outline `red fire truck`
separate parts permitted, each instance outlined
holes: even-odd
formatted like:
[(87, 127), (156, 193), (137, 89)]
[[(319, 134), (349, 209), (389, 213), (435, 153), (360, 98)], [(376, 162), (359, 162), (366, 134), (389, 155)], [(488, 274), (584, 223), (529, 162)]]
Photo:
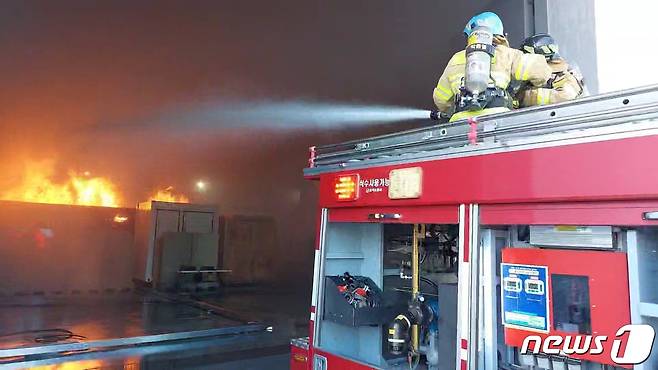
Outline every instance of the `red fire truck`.
[(646, 349), (648, 337), (640, 338), (622, 328), (631, 323), (655, 333), (658, 318), (658, 85), (552, 105), (482, 117), (476, 122), (456, 122), (312, 149), (309, 165), (304, 172), (308, 179), (319, 181), (319, 210), (309, 339), (295, 340), (290, 366), (296, 370), (425, 369), (658, 369), (657, 351), (639, 365), (636, 347)]

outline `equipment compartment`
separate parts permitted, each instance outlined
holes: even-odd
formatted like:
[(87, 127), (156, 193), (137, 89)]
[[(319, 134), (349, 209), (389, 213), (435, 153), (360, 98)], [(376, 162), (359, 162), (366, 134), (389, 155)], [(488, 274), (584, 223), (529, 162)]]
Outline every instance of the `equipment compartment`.
[[(381, 325), (389, 322), (400, 308), (399, 306), (384, 306), (383, 294), (381, 290), (370, 278), (362, 276), (350, 276), (354, 282), (352, 288), (346, 288), (345, 276), (327, 276), (325, 282), (325, 302), (324, 319), (340, 324), (351, 326)], [(353, 291), (360, 289), (368, 293), (366, 296), (361, 296)], [(364, 286), (369, 288), (357, 288), (357, 286)]]

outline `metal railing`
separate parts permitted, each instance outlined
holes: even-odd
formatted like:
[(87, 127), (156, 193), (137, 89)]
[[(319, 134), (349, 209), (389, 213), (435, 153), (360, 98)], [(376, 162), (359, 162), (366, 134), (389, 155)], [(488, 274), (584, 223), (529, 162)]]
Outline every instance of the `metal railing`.
[[(527, 140), (534, 138), (536, 142), (551, 140), (550, 135), (561, 133), (561, 139), (600, 135), (608, 135), (618, 132), (638, 131), (658, 128), (658, 123), (650, 122), (658, 118), (658, 84), (634, 89), (588, 97), (569, 102), (546, 106), (523, 109), (479, 118), (474, 126), (465, 121), (430, 126), (381, 136), (316, 147), (311, 152), (313, 165), (305, 169), (305, 175), (312, 176), (327, 172), (334, 172), (342, 169), (363, 167), (393, 163), (421, 158), (441, 158), (442, 152), (453, 154), (457, 151), (461, 153), (474, 152), (484, 149), (481, 145), (473, 145), (473, 137), (479, 143), (500, 144), (522, 138)], [(640, 122), (645, 123), (641, 125), (628, 125)]]

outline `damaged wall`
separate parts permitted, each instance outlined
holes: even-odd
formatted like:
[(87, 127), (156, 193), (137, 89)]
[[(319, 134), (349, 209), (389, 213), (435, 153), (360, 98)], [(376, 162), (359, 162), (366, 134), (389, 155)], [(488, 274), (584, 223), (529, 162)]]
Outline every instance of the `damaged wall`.
[[(133, 264), (133, 223), (134, 209), (88, 207), (25, 203), (0, 201), (0, 295), (42, 295), (94, 294), (118, 292), (132, 288)], [(116, 215), (127, 217), (127, 221), (120, 223), (113, 221)]]
[(268, 284), (272, 279), (270, 268), (275, 261), (281, 258), (274, 247), (277, 243), (278, 238), (276, 221), (273, 217), (261, 216), (232, 215), (224, 218), (224, 233), (222, 247), (220, 251), (223, 267), (232, 271), (222, 276), (222, 281), (229, 285), (239, 285)]

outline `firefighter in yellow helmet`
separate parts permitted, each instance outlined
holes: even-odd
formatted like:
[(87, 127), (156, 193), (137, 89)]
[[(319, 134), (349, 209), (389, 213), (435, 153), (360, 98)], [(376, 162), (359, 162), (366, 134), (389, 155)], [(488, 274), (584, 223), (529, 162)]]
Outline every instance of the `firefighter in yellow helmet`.
[(552, 37), (547, 34), (539, 34), (526, 39), (522, 45), (521, 50), (526, 53), (540, 55), (544, 56), (548, 64), (552, 71), (552, 76), (545, 86), (540, 87), (522, 86), (519, 91), (515, 96), (520, 107), (525, 107), (550, 104), (572, 100), (586, 94), (586, 91), (582, 75), (577, 68), (573, 68), (558, 54), (558, 46)]
[(551, 70), (543, 56), (534, 54), (526, 54), (510, 47), (504, 34), (502, 21), (495, 13), (485, 12), (474, 17), (467, 23), (464, 32), (468, 39), (466, 49), (455, 54), (450, 60), (438, 82), (433, 94), (433, 100), (440, 112), (451, 116), (451, 122), (467, 118), (503, 112), (512, 109), (512, 100), (507, 90), (511, 81), (526, 81), (537, 87), (545, 85), (551, 76)]

